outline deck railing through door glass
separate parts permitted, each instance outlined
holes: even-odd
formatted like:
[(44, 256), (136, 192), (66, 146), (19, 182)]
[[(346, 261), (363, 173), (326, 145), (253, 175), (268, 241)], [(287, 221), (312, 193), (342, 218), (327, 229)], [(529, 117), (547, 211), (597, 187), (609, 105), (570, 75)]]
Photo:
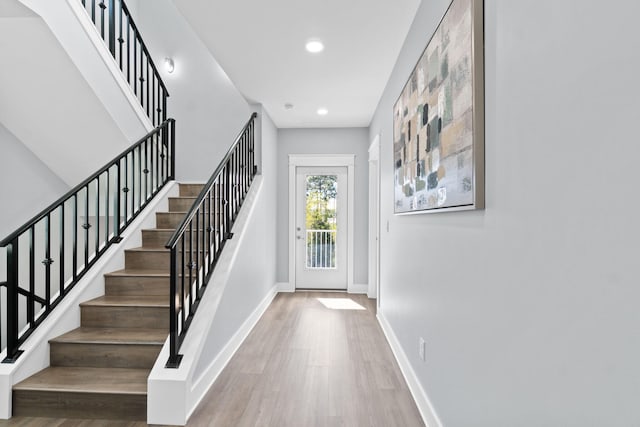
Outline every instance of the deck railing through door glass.
[(307, 230), (306, 251), (306, 267), (312, 269), (336, 269), (336, 230)]

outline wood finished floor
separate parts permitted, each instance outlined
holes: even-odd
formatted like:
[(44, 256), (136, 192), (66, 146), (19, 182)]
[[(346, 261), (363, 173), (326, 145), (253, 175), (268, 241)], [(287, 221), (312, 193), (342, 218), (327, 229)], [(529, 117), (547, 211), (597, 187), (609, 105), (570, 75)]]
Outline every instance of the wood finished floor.
[[(390, 349), (375, 318), (375, 302), (362, 295), (350, 295), (342, 293), (300, 292), (293, 294), (279, 294), (214, 384), (190, 419), (188, 426), (207, 427), (212, 426), (229, 427), (244, 426), (311, 427), (358, 426), (403, 427), (424, 426), (418, 411)], [(143, 427), (146, 423), (16, 417), (7, 421), (0, 421), (0, 426), (42, 427), (46, 426), (67, 427)], [(331, 300), (349, 299), (361, 306), (364, 310), (326, 308), (320, 300), (324, 298)]]

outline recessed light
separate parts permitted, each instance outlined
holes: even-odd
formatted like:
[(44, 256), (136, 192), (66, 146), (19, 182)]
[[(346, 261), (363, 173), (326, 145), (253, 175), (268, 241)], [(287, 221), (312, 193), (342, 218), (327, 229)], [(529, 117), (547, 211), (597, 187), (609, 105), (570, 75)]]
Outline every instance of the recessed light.
[(287, 110), (292, 110), (294, 107), (295, 106), (291, 103), (285, 103), (284, 105), (284, 109)]
[(328, 114), (328, 110), (325, 108), (320, 108), (317, 110), (317, 114), (323, 116)]
[(324, 45), (320, 40), (314, 39), (308, 41), (305, 46), (306, 50), (311, 53), (318, 53), (324, 50)]

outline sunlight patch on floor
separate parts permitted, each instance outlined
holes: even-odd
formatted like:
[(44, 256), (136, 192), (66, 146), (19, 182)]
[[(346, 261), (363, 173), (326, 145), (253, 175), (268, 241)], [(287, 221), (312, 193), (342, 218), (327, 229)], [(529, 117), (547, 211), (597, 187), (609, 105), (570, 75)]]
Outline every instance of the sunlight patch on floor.
[(349, 298), (316, 298), (321, 303), (327, 308), (337, 310), (365, 310), (367, 309)]

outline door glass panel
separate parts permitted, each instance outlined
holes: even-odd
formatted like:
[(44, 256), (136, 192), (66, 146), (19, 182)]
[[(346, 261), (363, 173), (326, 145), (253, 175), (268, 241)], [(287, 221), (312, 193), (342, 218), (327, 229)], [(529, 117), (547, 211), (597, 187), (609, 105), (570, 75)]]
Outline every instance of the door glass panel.
[(336, 249), (337, 225), (337, 175), (307, 175), (306, 181), (306, 269), (336, 269)]

